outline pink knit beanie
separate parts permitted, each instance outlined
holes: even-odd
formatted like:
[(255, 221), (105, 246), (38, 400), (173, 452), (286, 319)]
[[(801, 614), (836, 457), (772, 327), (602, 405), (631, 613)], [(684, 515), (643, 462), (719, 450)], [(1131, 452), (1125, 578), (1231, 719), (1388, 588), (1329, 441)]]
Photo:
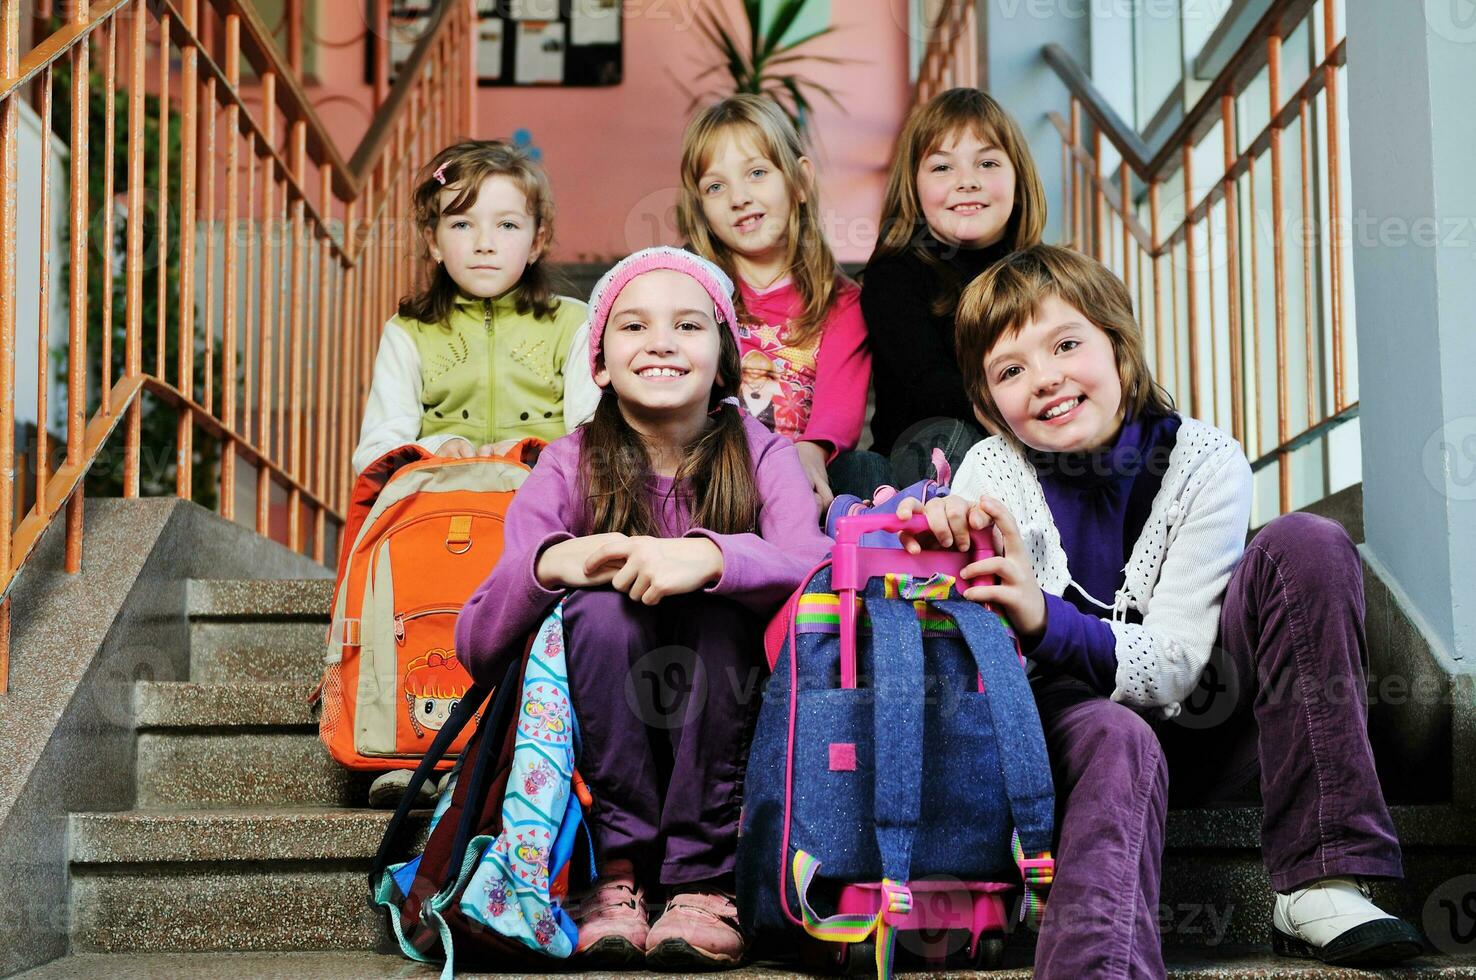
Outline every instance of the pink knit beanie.
[(636, 252), (617, 263), (598, 281), (591, 295), (589, 345), (591, 375), (597, 371), (598, 358), (603, 342), (603, 335), (614, 301), (629, 282), (637, 276), (656, 270), (670, 270), (689, 275), (699, 283), (713, 300), (718, 323), (732, 331), (737, 340), (737, 317), (732, 298), (734, 287), (729, 277), (715, 264), (691, 252), (667, 246), (658, 246)]

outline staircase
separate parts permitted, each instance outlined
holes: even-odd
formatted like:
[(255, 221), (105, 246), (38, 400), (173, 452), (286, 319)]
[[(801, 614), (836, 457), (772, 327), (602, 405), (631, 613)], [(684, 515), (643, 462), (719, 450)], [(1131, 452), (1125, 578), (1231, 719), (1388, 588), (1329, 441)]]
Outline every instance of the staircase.
[[(328, 580), (192, 581), (186, 585), (189, 655), (187, 681), (139, 680), (133, 690), (136, 760), (134, 809), (118, 812), (75, 812), (69, 817), (70, 955), (20, 975), (28, 978), (205, 976), (262, 977), (434, 976), (434, 971), (398, 957), (377, 914), (365, 903), (366, 875), (389, 815), (364, 808), (368, 778), (341, 770), (323, 751), (305, 700), (317, 681), (331, 590)], [(1171, 812), (1160, 919), (1174, 977), (1282, 977), (1367, 975), (1275, 959), (1266, 950), (1271, 900), (1258, 852), (1259, 810), (1249, 807)], [(1431, 803), (1394, 807), (1410, 879), (1378, 893), (1385, 905), (1421, 924), (1428, 899), (1443, 882), (1476, 866), (1476, 813)], [(1397, 973), (1401, 976), (1476, 977), (1476, 960), (1431, 956)], [(1013, 939), (1003, 977), (1028, 977), (1029, 946), (1024, 932)], [(788, 975), (788, 971), (758, 966), (738, 976)]]

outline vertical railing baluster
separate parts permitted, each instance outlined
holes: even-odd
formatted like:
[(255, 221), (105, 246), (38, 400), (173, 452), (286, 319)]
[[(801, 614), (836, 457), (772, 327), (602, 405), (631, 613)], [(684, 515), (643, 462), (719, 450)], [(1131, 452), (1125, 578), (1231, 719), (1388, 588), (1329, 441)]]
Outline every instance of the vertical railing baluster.
[[(18, 95), (14, 93), (0, 99), (0, 585), (8, 584), (13, 574), (12, 545), (18, 499), (25, 495), (16, 493), (15, 396), (15, 369), (17, 310), (17, 250), (8, 244), (17, 240), (19, 117)], [(0, 77), (15, 77), (19, 71), (20, 0), (0, 0)], [(0, 604), (0, 695), (8, 694), (11, 604), (8, 595)]]
[(170, 15), (166, 13), (159, 16), (158, 60), (159, 68), (157, 99), (159, 108), (158, 137), (159, 145), (156, 217), (157, 235), (156, 375), (161, 382), (166, 379), (168, 286), (168, 273), (171, 267), (168, 254), (168, 190), (170, 114), (170, 62), (169, 53)]
[(291, 216), (292, 251), (290, 332), (291, 336), (287, 386), (290, 392), (287, 414), (288, 448), (286, 469), (293, 481), (288, 494), (288, 547), (300, 552), (300, 534), (301, 486), (303, 482), (301, 368), (304, 322), (305, 291), (304, 280), (306, 241), (305, 226), (306, 144), (307, 126), (300, 120), (293, 124), (291, 139), (291, 169), (297, 188)]
[(1100, 126), (1094, 125), (1092, 143), (1092, 198), (1093, 202), (1092, 227), (1093, 255), (1100, 262), (1105, 262), (1104, 252), (1106, 245), (1106, 235), (1105, 196), (1103, 190), (1103, 133)]
[[(1281, 108), (1281, 68), (1282, 38), (1273, 30), (1267, 40), (1271, 167), (1274, 295), (1275, 301), (1277, 368), (1277, 445), (1284, 445), (1289, 439), (1289, 395), (1287, 377), (1287, 329), (1283, 183), (1282, 130), (1277, 118)], [(1284, 513), (1291, 509), (1290, 469), (1288, 454), (1282, 451), (1279, 464), (1280, 486), (1280, 511)]]
[[(143, 0), (135, 0), (129, 11), (131, 33), (130, 44), (128, 98), (129, 104), (127, 218), (126, 239), (125, 380), (132, 382), (142, 373), (143, 259), (143, 226), (145, 154), (146, 150), (145, 111), (146, 7)], [(123, 494), (125, 498), (136, 498), (140, 492), (139, 462), (141, 445), (142, 394), (131, 401), (124, 424), (125, 437)]]
[[(104, 56), (103, 86), (105, 95), (103, 159), (108, 162), (103, 168), (102, 200), (98, 203), (102, 210), (102, 293), (99, 399), (102, 415), (111, 416), (113, 336), (114, 320), (113, 299), (115, 282), (114, 241), (114, 200), (116, 133), (117, 21), (119, 14), (115, 13), (102, 27)], [(11, 240), (0, 237), (0, 242)]]
[(1245, 445), (1244, 424), (1245, 407), (1242, 386), (1243, 357), (1242, 350), (1241, 289), (1239, 259), (1239, 222), (1237, 185), (1232, 173), (1236, 160), (1235, 97), (1229, 93), (1221, 98), (1224, 174), (1223, 182), (1226, 214), (1227, 283), (1227, 315), (1230, 349), (1231, 422), (1233, 437)]
[(1343, 335), (1344, 309), (1343, 267), (1341, 156), (1341, 131), (1338, 68), (1331, 62), (1338, 44), (1336, 5), (1330, 0), (1323, 0), (1324, 22), (1324, 58), (1328, 63), (1324, 69), (1328, 141), (1327, 156), (1328, 175), (1327, 180), (1329, 213), (1326, 225), (1330, 249), (1331, 328), (1333, 352), (1333, 382), (1334, 402), (1331, 414), (1339, 413), (1347, 406), (1345, 382), (1345, 351)]
[(1167, 380), (1164, 366), (1163, 297), (1160, 262), (1162, 243), (1160, 232), (1160, 209), (1159, 205), (1161, 181), (1151, 177), (1148, 182), (1148, 205), (1150, 214), (1151, 264), (1155, 342), (1155, 378), (1163, 385)]
[[(224, 274), (222, 332), (223, 359), (222, 374), (222, 414), (226, 429), (232, 433), (238, 432), (237, 398), (238, 345), (237, 324), (239, 296), (238, 243), (239, 169), (240, 129), (239, 108), (236, 101), (239, 94), (240, 16), (231, 12), (224, 19), (224, 69), (228, 93), (225, 115), (225, 127), (227, 138), (226, 171), (226, 226), (223, 256)], [(228, 520), (234, 520), (237, 449), (234, 434), (223, 439), (221, 445), (221, 514)]]
[(44, 521), (49, 521), (52, 514), (47, 490), (50, 476), (49, 416), (50, 364), (50, 313), (52, 301), (51, 267), (51, 188), (54, 75), (52, 67), (48, 65), (42, 73), (41, 92), (41, 134), (38, 269), (37, 376), (35, 462), (35, 509)]
[(1308, 99), (1304, 96), (1299, 99), (1301, 200), (1302, 216), (1301, 230), (1303, 261), (1303, 281), (1302, 288), (1304, 315), (1306, 375), (1306, 403), (1307, 427), (1311, 428), (1320, 421), (1317, 414), (1319, 386), (1316, 379), (1317, 337), (1314, 322), (1314, 298), (1316, 294), (1313, 284), (1313, 240), (1314, 216), (1311, 193), (1312, 181), (1310, 173), (1311, 163), (1308, 128), (1309, 124)]
[(274, 206), (276, 125), (275, 74), (266, 71), (261, 78), (262, 120), (261, 125), (265, 143), (262, 169), (261, 208), (262, 236), (259, 291), (260, 313), (259, 352), (257, 360), (257, 440), (260, 456), (257, 478), (256, 531), (263, 536), (270, 535), (270, 473), (272, 418), (272, 378), (274, 327), (274, 303), (276, 272), (274, 265)]
[(1081, 148), (1081, 107), (1079, 101), (1073, 97), (1070, 104), (1070, 141), (1072, 150), (1071, 185), (1071, 212), (1072, 246), (1081, 251), (1086, 252), (1082, 212), (1083, 198), (1080, 183), (1080, 164), (1077, 156)]
[(1184, 218), (1186, 269), (1185, 284), (1186, 306), (1186, 318), (1188, 333), (1190, 415), (1200, 418), (1200, 390), (1198, 360), (1199, 351), (1197, 321), (1198, 308), (1195, 232), (1193, 216), (1195, 205), (1193, 190), (1193, 144), (1191, 139), (1185, 143), (1182, 149), (1182, 165), (1184, 188)]
[[(194, 417), (188, 403), (193, 397), (195, 296), (196, 186), (197, 118), (197, 52), (193, 45), (186, 43), (181, 48), (181, 94), (180, 212), (179, 219), (180, 256), (179, 303), (177, 327), (177, 386), (186, 401), (177, 411), (176, 452), (176, 494), (183, 499), (190, 500), (193, 480), (193, 439)], [(196, 27), (196, 0), (180, 0), (181, 27), (192, 33)]]
[[(72, 44), (69, 60), (71, 73), (70, 192), (69, 251), (69, 319), (66, 463), (69, 470), (83, 468), (87, 411), (86, 385), (87, 379), (88, 269), (90, 100), (90, 49), (85, 40)], [(80, 478), (67, 500), (64, 567), (68, 573), (79, 573), (82, 563), (84, 491)], [(71, 23), (80, 25), (88, 23), (88, 8), (79, 1), (71, 6)]]
[(218, 111), (216, 96), (215, 79), (212, 74), (203, 85), (204, 131), (201, 159), (204, 163), (204, 183), (202, 196), (203, 220), (205, 231), (205, 273), (203, 329), (204, 350), (203, 392), (200, 400), (208, 416), (215, 416), (214, 396), (215, 392), (215, 340), (216, 232), (217, 228), (216, 213), (216, 118)]

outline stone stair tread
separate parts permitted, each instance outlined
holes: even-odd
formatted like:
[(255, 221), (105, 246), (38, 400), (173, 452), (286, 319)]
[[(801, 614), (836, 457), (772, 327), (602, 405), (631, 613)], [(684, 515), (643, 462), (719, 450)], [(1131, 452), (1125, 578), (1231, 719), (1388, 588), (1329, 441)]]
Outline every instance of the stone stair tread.
[(350, 771), (334, 762), (313, 730), (303, 729), (241, 729), (237, 731), (160, 729), (140, 732), (137, 737), (136, 806), (141, 809), (205, 810), (232, 807), (363, 806), (374, 773)]
[[(1165, 841), (1166, 849), (1203, 847), (1260, 849), (1260, 806), (1241, 805), (1237, 806), (1171, 809), (1168, 814)], [(1403, 804), (1390, 806), (1390, 811), (1402, 846), (1433, 846), (1471, 848), (1476, 842), (1476, 810), (1459, 808), (1446, 804)]]
[[(73, 865), (86, 864), (289, 861), (333, 861), (373, 859), (393, 811), (371, 809), (303, 806), (271, 808), (222, 808), (203, 810), (142, 810), (70, 814), (68, 854)], [(418, 838), (429, 820), (429, 810), (414, 814)]]
[[(312, 977), (316, 980), (358, 980), (362, 978), (432, 978), (439, 975), (439, 967), (416, 964), (398, 955), (361, 952), (268, 952), (250, 953), (99, 954), (75, 953), (16, 976), (25, 980), (90, 980), (104, 974), (111, 980), (147, 980), (175, 976), (229, 976), (238, 980), (279, 980), (286, 977)], [(1283, 978), (1315, 978), (1325, 980), (1378, 976), (1449, 978), (1476, 978), (1476, 958), (1424, 958), (1380, 974), (1279, 958), (1264, 950), (1211, 953), (1168, 950), (1168, 976), (1180, 980), (1279, 980)], [(791, 969), (759, 965), (722, 973), (724, 980), (754, 980), (797, 976)], [(986, 980), (1028, 980), (1031, 971), (1016, 967), (993, 972), (951, 971), (945, 975), (952, 978), (976, 977)], [(591, 978), (664, 978), (672, 974), (622, 972), (618, 974), (587, 972), (576, 975)], [(502, 976), (458, 971), (465, 978)], [(571, 976), (567, 971), (543, 975), (550, 978)]]
[(326, 620), (329, 616), (334, 582), (331, 578), (316, 579), (191, 579), (187, 588), (187, 615), (194, 619), (209, 618), (292, 619), (313, 618)]
[(216, 683), (138, 681), (134, 689), (134, 718), (138, 728), (203, 728), (313, 726), (317, 723), (307, 697), (316, 689), (316, 682), (281, 680)]

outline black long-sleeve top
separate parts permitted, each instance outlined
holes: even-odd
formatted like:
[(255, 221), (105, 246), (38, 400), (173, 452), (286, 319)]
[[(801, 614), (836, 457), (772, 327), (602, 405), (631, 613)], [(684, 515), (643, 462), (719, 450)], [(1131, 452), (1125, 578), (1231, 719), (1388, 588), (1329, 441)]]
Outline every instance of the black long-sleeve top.
[[(870, 262), (862, 275), (861, 305), (871, 343), (875, 409), (871, 425), (876, 453), (888, 454), (899, 436), (913, 424), (932, 418), (955, 418), (977, 425), (957, 361), (954, 320), (955, 307), (943, 315), (933, 314), (932, 303), (945, 289), (938, 272), (911, 250)], [(944, 244), (927, 234), (922, 241), (957, 276), (960, 290), (1010, 251), (1008, 234), (1000, 243), (980, 249), (964, 249)]]

